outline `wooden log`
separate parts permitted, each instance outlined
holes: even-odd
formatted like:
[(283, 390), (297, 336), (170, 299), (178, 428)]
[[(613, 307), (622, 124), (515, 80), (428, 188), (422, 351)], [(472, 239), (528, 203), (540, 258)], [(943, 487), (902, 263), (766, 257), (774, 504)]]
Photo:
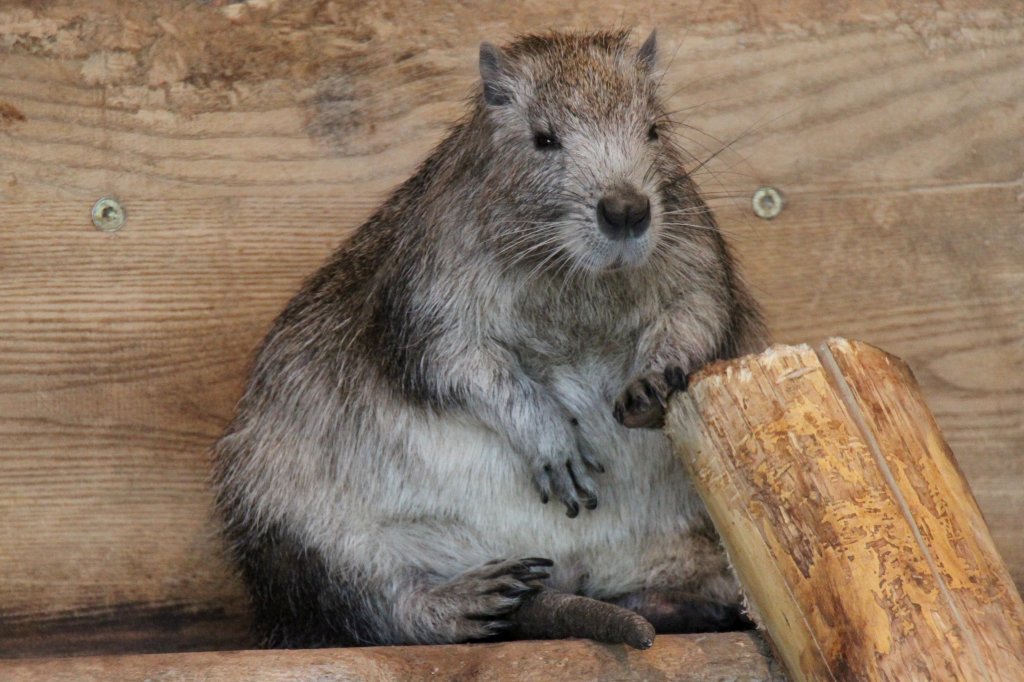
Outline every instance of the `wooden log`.
[(908, 367), (902, 361), (866, 344), (834, 338), (815, 350), (805, 346), (776, 346), (760, 355), (713, 365), (695, 375), (688, 392), (672, 402), (666, 426), (710, 511), (750, 602), (753, 617), (761, 624), (794, 680), (849, 679), (1024, 680), (1024, 605), (992, 541), (981, 512)]
[(489, 644), (266, 651), (236, 651), (170, 654), (31, 659), (0, 665), (0, 677), (9, 682), (67, 682), (157, 680), (168, 682), (187, 680), (246, 682), (250, 680), (352, 680), (401, 681), (455, 679), (464, 681), (487, 680), (545, 681), (554, 679), (603, 681), (668, 679), (696, 681), (729, 680), (759, 682), (780, 679), (772, 660), (764, 652), (763, 642), (753, 633), (728, 633), (724, 634), (661, 636), (651, 650), (640, 652), (622, 645), (610, 646), (583, 640), (520, 642)]

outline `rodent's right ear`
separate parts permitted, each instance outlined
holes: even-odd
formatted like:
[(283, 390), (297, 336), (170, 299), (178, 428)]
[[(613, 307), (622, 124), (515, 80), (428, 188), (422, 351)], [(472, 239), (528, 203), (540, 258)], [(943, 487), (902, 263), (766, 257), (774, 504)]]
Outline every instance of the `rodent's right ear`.
[(654, 70), (657, 60), (657, 41), (656, 28), (650, 34), (638, 51), (636, 56), (638, 64), (649, 74)]
[(507, 60), (501, 49), (490, 43), (484, 42), (480, 44), (479, 59), (479, 67), (483, 85), (483, 91), (485, 102), (492, 106), (502, 106), (509, 103), (511, 98), (508, 91)]

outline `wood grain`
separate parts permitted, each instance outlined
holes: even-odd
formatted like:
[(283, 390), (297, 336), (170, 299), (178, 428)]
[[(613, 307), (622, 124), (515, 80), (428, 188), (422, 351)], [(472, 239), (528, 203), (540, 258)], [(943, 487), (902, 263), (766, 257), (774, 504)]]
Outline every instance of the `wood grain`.
[(512, 680), (527, 682), (554, 679), (603, 681), (668, 679), (698, 682), (733, 680), (740, 682), (769, 682), (782, 679), (757, 637), (748, 633), (659, 637), (651, 650), (641, 653), (623, 646), (600, 645), (586, 640), (547, 641), (492, 644), (272, 651), (242, 651), (132, 656), (84, 657), (24, 661), (5, 666), (4, 677), (11, 682), (82, 682), (116, 680), (127, 682), (158, 679), (167, 682), (199, 680), (206, 682), (248, 682), (255, 679), (279, 681), (320, 680), (364, 680), (404, 682), (443, 679), (471, 681)]
[(714, 364), (696, 374), (687, 393), (675, 400), (668, 416), (668, 430), (718, 528), (759, 623), (763, 625), (793, 680), (891, 680), (914, 679), (1001, 680), (1024, 678), (1024, 605), (991, 539), (983, 517), (908, 368), (898, 359), (864, 343), (833, 339), (814, 350), (806, 346), (775, 346), (759, 355)]
[[(214, 4), (185, 0), (4, 2), (0, 14), (0, 487), (0, 655), (245, 646), (245, 611), (238, 583), (226, 568), (209, 516), (207, 449), (231, 414), (251, 351), (292, 290), (438, 140), (474, 81), (476, 43), (543, 27), (658, 26), (666, 72), (663, 85), (683, 124), (676, 133), (699, 160), (732, 143), (697, 174), (733, 240), (779, 340), (798, 341), (840, 333), (870, 340), (907, 359), (966, 473), (1015, 579), (1024, 582), (1024, 380), (1024, 216), (1020, 197), (1024, 189), (1024, 21), (1017, 2), (829, 3), (818, 0), (766, 3), (489, 3), (478, 5), (282, 0), (261, 10), (237, 5), (229, 18)], [(88, 222), (91, 204), (105, 194), (120, 198), (129, 216), (122, 232), (102, 234)], [(788, 199), (780, 218), (764, 223), (750, 214), (748, 197), (761, 184), (777, 185)]]

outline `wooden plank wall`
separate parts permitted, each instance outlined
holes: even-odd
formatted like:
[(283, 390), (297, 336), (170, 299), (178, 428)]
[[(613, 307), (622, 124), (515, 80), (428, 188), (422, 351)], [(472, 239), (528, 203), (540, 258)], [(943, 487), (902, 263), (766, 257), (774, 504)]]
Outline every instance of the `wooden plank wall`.
[[(446, 3), (336, 0), (253, 0), (248, 5), (186, 0), (6, 0), (0, 14), (0, 655), (234, 647), (246, 644), (243, 596), (224, 562), (209, 516), (207, 449), (230, 416), (252, 348), (296, 286), (420, 159), (458, 113), (475, 77), (476, 44), (536, 28), (658, 26), (669, 93), (690, 150), (701, 158), (732, 142), (699, 176), (737, 248), (779, 340), (797, 343), (839, 333), (876, 344), (908, 360), (962, 464), (1018, 584), (1024, 573), (1024, 207), (1024, 17), (1018, 0), (830, 3), (825, 0), (708, 3), (688, 0)], [(128, 211), (127, 225), (115, 234), (98, 232), (89, 222), (90, 205), (103, 195), (117, 195)], [(753, 217), (748, 198), (763, 183), (781, 188), (788, 205), (774, 222)]]

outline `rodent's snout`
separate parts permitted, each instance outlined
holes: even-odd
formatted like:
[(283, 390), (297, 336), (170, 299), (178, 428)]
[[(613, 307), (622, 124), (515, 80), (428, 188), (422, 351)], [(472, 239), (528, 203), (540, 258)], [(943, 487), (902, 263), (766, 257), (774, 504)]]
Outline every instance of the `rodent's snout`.
[(598, 225), (602, 233), (612, 240), (619, 241), (631, 238), (638, 238), (644, 234), (650, 225), (651, 209), (649, 197), (630, 187), (621, 187), (607, 193), (598, 202), (596, 211)]

